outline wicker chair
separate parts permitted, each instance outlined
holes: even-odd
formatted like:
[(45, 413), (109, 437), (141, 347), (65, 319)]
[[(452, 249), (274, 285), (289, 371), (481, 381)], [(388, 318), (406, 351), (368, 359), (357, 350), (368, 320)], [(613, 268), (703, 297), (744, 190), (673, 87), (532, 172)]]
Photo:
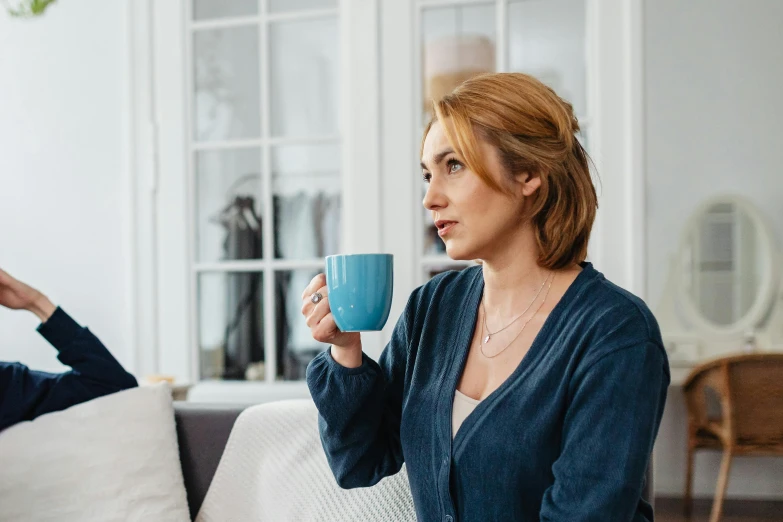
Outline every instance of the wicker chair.
[[(688, 412), (688, 438), (686, 483), (684, 499), (686, 515), (690, 517), (694, 454), (696, 450), (707, 449), (722, 451), (723, 455), (711, 514), (710, 522), (718, 522), (722, 514), (722, 507), (728, 481), (732, 457), (744, 455), (783, 456), (783, 353), (762, 353), (725, 357), (702, 364), (691, 372), (683, 386)], [(711, 396), (714, 400), (714, 409), (708, 400)]]

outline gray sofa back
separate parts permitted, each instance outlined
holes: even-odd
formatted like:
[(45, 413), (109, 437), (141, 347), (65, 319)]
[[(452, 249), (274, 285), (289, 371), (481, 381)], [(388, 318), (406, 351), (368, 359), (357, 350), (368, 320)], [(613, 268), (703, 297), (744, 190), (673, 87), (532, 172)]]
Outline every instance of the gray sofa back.
[(243, 406), (197, 404), (185, 402), (174, 402), (180, 457), (191, 517), (194, 519), (204, 499), (216, 470), (232, 428), (237, 418), (244, 408)]

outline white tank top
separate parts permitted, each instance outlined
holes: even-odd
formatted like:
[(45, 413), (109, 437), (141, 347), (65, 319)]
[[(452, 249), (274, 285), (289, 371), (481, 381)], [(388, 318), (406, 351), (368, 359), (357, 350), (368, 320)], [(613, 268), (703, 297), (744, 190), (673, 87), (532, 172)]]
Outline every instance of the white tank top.
[(462, 423), (481, 401), (471, 398), (456, 390), (455, 393), (453, 403), (452, 426), (452, 437), (453, 439)]

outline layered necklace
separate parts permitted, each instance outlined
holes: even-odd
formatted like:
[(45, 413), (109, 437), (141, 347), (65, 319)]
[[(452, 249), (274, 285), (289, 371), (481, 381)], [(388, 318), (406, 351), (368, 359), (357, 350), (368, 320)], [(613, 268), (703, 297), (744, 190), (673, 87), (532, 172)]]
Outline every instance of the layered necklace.
[[(546, 277), (541, 286), (525, 310), (504, 327), (494, 332), (490, 332), (486, 320), (487, 315), (484, 305), (484, 297), (482, 296), (481, 304), (483, 319), (482, 337), (480, 347), (481, 354), (488, 358), (492, 358), (496, 357), (502, 353), (512, 344), (513, 344), (525, 329), (528, 324), (541, 308), (546, 300), (551, 288), (552, 283), (554, 279), (554, 271)], [(533, 314), (524, 322), (522, 327), (515, 337), (504, 347), (499, 351), (493, 355), (489, 356), (484, 352), (484, 345), (491, 341), (492, 336), (504, 331), (526, 314), (539, 297), (545, 285), (548, 287), (543, 299)]]

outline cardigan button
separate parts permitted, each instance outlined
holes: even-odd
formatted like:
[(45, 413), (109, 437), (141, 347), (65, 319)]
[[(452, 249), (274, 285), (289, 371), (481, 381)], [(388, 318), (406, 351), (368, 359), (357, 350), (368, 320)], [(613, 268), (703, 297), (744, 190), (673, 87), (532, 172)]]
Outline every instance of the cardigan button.
[(453, 522), (453, 517), (449, 515), (446, 515), (444, 518), (444, 522)]

